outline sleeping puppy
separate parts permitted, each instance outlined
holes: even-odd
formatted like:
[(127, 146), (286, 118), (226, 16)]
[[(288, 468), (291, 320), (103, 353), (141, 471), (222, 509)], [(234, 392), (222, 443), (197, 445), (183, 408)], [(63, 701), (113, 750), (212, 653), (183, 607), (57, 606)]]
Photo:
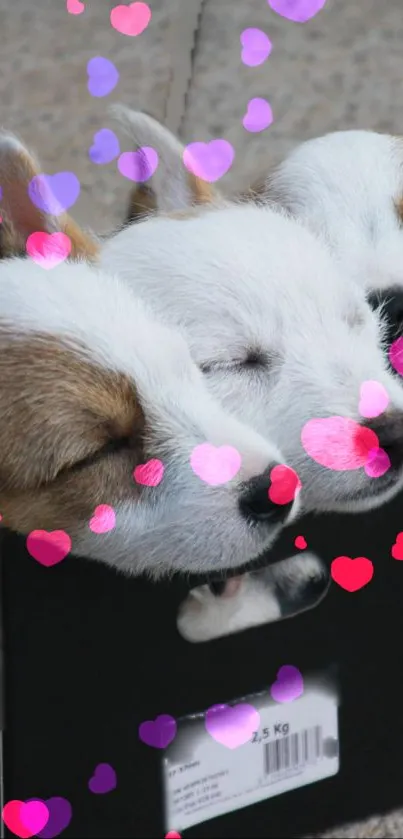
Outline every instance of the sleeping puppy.
[[(226, 201), (206, 185), (202, 196), (183, 165), (183, 148), (177, 139), (150, 117), (121, 108), (117, 114), (132, 138), (134, 148), (151, 144), (159, 153), (159, 165), (147, 188), (147, 222), (128, 226), (102, 246), (101, 266), (119, 273), (137, 295), (148, 302), (159, 316), (182, 330), (211, 393), (230, 411), (279, 445), (291, 467), (299, 474), (303, 489), (304, 511), (366, 511), (389, 500), (402, 486), (402, 410), (403, 390), (388, 370), (383, 351), (383, 331), (377, 314), (372, 312), (359, 285), (352, 282), (323, 245), (300, 221), (262, 201)], [(381, 446), (386, 449), (394, 466), (382, 478), (370, 479), (361, 469), (337, 471), (319, 466), (301, 446), (301, 430), (310, 419), (343, 416), (362, 423), (358, 410), (361, 382), (374, 379), (384, 384), (390, 397), (390, 406), (382, 417), (365, 423), (377, 429)], [(274, 579), (279, 567), (261, 573), (266, 583), (263, 607), (255, 610), (257, 577), (250, 577), (231, 584), (225, 593), (233, 596), (217, 600), (204, 588), (184, 606), (180, 621), (181, 632), (191, 640), (205, 640), (227, 631), (230, 623), (237, 628), (276, 618), (282, 613)], [(281, 564), (282, 584), (288, 572), (290, 589), (294, 580), (322, 574), (318, 560), (305, 554)], [(130, 217), (143, 216), (144, 186), (134, 191), (130, 204)], [(158, 213), (150, 213), (153, 192)], [(198, 629), (193, 618), (198, 614)]]
[[(271, 501), (268, 495), (272, 468), (285, 460), (276, 444), (234, 416), (214, 397), (179, 331), (160, 320), (121, 278), (92, 263), (100, 260), (101, 245), (77, 228), (69, 217), (51, 217), (38, 210), (28, 197), (28, 185), (39, 170), (35, 161), (15, 138), (0, 137), (0, 183), (2, 187), (0, 237), (0, 456), (0, 508), (3, 525), (26, 535), (35, 530), (37, 539), (46, 539), (45, 531), (65, 531), (71, 539), (73, 553), (109, 564), (129, 574), (147, 573), (155, 577), (180, 571), (200, 574), (243, 566), (268, 550), (285, 523), (294, 515), (300, 502), (291, 498), (283, 507)], [(240, 463), (226, 482), (207, 480), (190, 466), (193, 451), (207, 442), (214, 447), (229, 446), (238, 453)], [(62, 230), (72, 241), (72, 259), (49, 270), (39, 249), (33, 259), (26, 254), (26, 240), (33, 232), (45, 234), (46, 248), (52, 248), (51, 234)], [(89, 523), (100, 504), (114, 509), (115, 525), (109, 532), (95, 533)]]
[(386, 335), (388, 344), (401, 335), (403, 326), (403, 138), (367, 131), (340, 131), (306, 142), (295, 149), (260, 185), (259, 200), (278, 203), (300, 219), (324, 241), (343, 272), (349, 276), (367, 292), (371, 305), (376, 308), (380, 306), (387, 330)]

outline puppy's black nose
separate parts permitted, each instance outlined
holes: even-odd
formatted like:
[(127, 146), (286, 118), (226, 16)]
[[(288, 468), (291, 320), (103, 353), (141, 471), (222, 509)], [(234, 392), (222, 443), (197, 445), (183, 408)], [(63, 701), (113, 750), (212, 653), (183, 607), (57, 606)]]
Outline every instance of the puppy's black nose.
[(395, 340), (403, 335), (403, 287), (394, 286), (381, 290), (371, 292), (367, 297), (370, 306), (375, 311), (382, 307), (382, 317), (387, 326), (386, 339), (389, 346)]
[(239, 501), (239, 506), (242, 513), (247, 519), (257, 522), (265, 522), (280, 523), (286, 520), (292, 509), (294, 502), (294, 497), (285, 503), (274, 503), (269, 496), (269, 491), (272, 485), (271, 473), (276, 464), (273, 464), (265, 473), (253, 478), (244, 484), (243, 491)]

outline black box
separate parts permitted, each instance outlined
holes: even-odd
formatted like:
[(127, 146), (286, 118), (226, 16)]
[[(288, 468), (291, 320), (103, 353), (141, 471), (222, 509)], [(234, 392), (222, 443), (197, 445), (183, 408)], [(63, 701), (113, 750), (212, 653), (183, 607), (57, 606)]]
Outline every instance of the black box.
[[(190, 645), (176, 633), (176, 610), (189, 588), (189, 581), (180, 578), (155, 584), (145, 579), (128, 579), (101, 565), (70, 556), (53, 568), (43, 568), (27, 553), (24, 538), (3, 532), (2, 552), (6, 690), (5, 800), (62, 797), (71, 802), (72, 817), (62, 836), (98, 839), (165, 836), (160, 750), (140, 742), (139, 724), (165, 713), (177, 718), (269, 688), (283, 664), (294, 664), (305, 676), (333, 671), (338, 682), (340, 696), (339, 719), (340, 767), (337, 775), (181, 831), (185, 837), (296, 837), (403, 805), (403, 649), (403, 563), (393, 558), (390, 550), (403, 523), (402, 496), (384, 508), (364, 515), (305, 518), (286, 531), (276, 550), (276, 559), (294, 553), (294, 538), (302, 533), (311, 549), (329, 562), (338, 555), (365, 556), (375, 564), (372, 582), (351, 594), (333, 582), (325, 599), (311, 612), (204, 644)], [(117, 787), (106, 795), (94, 794), (87, 786), (97, 764), (108, 763), (116, 770)]]

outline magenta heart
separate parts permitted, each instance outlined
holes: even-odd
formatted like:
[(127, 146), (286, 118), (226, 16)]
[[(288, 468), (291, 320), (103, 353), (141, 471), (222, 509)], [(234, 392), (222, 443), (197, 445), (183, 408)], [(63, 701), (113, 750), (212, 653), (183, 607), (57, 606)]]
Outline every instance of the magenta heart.
[(110, 163), (113, 160), (119, 155), (120, 149), (119, 140), (113, 131), (109, 129), (102, 129), (94, 134), (94, 142), (89, 151), (89, 156), (93, 163), (98, 165)]
[(80, 182), (74, 173), (66, 171), (58, 173), (54, 175), (40, 174), (33, 177), (28, 186), (28, 194), (33, 204), (42, 211), (57, 216), (63, 213), (75, 203), (80, 193)]
[(398, 374), (403, 376), (403, 337), (398, 337), (391, 345), (389, 349), (389, 360), (391, 365)]
[(117, 778), (116, 773), (112, 766), (106, 763), (101, 763), (96, 766), (94, 774), (89, 781), (88, 786), (91, 792), (95, 794), (105, 794), (110, 792), (116, 788), (117, 784)]
[(303, 23), (313, 18), (325, 6), (326, 0), (267, 0), (268, 4), (272, 10), (281, 16), (294, 22)]
[(177, 729), (177, 724), (175, 719), (169, 715), (164, 714), (159, 716), (153, 721), (146, 721), (140, 724), (139, 729), (139, 738), (145, 743), (156, 748), (163, 749), (167, 747), (172, 742), (176, 735)]
[(251, 705), (247, 703), (240, 703), (234, 706), (229, 706), (224, 704), (212, 706), (206, 713), (205, 722), (205, 727), (208, 732), (215, 740), (228, 748), (233, 749), (238, 747), (251, 740), (253, 732), (259, 729), (260, 721), (260, 716), (257, 710)]
[(385, 474), (391, 467), (391, 461), (386, 451), (380, 447), (369, 450), (366, 462), (364, 466), (364, 470), (368, 477), (374, 478), (378, 478)]
[(285, 665), (280, 668), (277, 674), (277, 679), (271, 687), (270, 693), (274, 700), (281, 703), (292, 702), (303, 694), (304, 688), (303, 678), (298, 668), (291, 665)]
[(121, 154), (118, 160), (118, 168), (120, 173), (125, 177), (136, 182), (142, 183), (150, 179), (155, 172), (157, 168), (159, 160), (156, 150), (151, 147), (141, 147), (137, 152), (126, 152)]
[(240, 40), (242, 47), (241, 59), (244, 64), (251, 67), (258, 66), (264, 62), (270, 54), (272, 49), (272, 44), (266, 33), (259, 29), (255, 28), (248, 28), (241, 33)]
[(243, 125), (246, 130), (252, 133), (257, 133), (267, 128), (273, 121), (273, 116), (270, 104), (263, 98), (257, 97), (249, 101), (246, 114), (243, 119)]
[(48, 820), (44, 828), (37, 834), (40, 839), (53, 839), (57, 836), (67, 827), (71, 820), (72, 816), (72, 808), (70, 803), (66, 798), (56, 796), (46, 800), (39, 799), (48, 808), (49, 816)]
[(221, 139), (217, 139), (209, 142), (210, 143), (197, 142), (189, 144), (185, 149), (183, 153), (183, 161), (186, 168), (194, 175), (208, 182), (214, 182), (221, 178), (230, 168), (233, 162), (235, 155), (234, 149), (228, 141)]

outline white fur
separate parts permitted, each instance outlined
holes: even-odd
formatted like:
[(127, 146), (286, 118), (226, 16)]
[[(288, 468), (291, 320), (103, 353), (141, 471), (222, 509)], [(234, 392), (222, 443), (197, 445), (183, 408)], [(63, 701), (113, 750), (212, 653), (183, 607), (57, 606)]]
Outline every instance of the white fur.
[[(146, 442), (147, 458), (161, 458), (165, 468), (164, 478), (159, 486), (142, 490), (140, 501), (130, 500), (116, 509), (116, 528), (101, 539), (90, 532), (87, 521), (79, 522), (73, 536), (74, 551), (136, 573), (146, 570), (155, 575), (176, 570), (201, 571), (244, 564), (270, 546), (282, 525), (257, 524), (253, 528), (242, 516), (238, 505), (244, 482), (266, 470), (274, 462), (283, 461), (279, 449), (225, 411), (209, 392), (201, 374), (192, 360), (187, 345), (180, 333), (159, 322), (142, 301), (138, 300), (121, 280), (84, 264), (64, 264), (49, 272), (27, 260), (13, 259), (0, 263), (0, 329), (10, 327), (14, 341), (39, 332), (57, 336), (83, 356), (109, 370), (116, 370), (129, 376), (138, 394), (146, 422), (147, 433)], [(190, 466), (190, 455), (195, 446), (206, 441), (216, 446), (232, 444), (242, 456), (241, 470), (233, 480), (221, 486), (210, 486), (195, 475)]]
[(403, 198), (403, 139), (368, 131), (341, 131), (306, 142), (293, 151), (267, 180), (267, 198), (277, 200), (294, 214), (323, 239), (342, 270), (366, 289), (382, 289), (403, 284), (403, 230), (396, 211), (395, 203)]

